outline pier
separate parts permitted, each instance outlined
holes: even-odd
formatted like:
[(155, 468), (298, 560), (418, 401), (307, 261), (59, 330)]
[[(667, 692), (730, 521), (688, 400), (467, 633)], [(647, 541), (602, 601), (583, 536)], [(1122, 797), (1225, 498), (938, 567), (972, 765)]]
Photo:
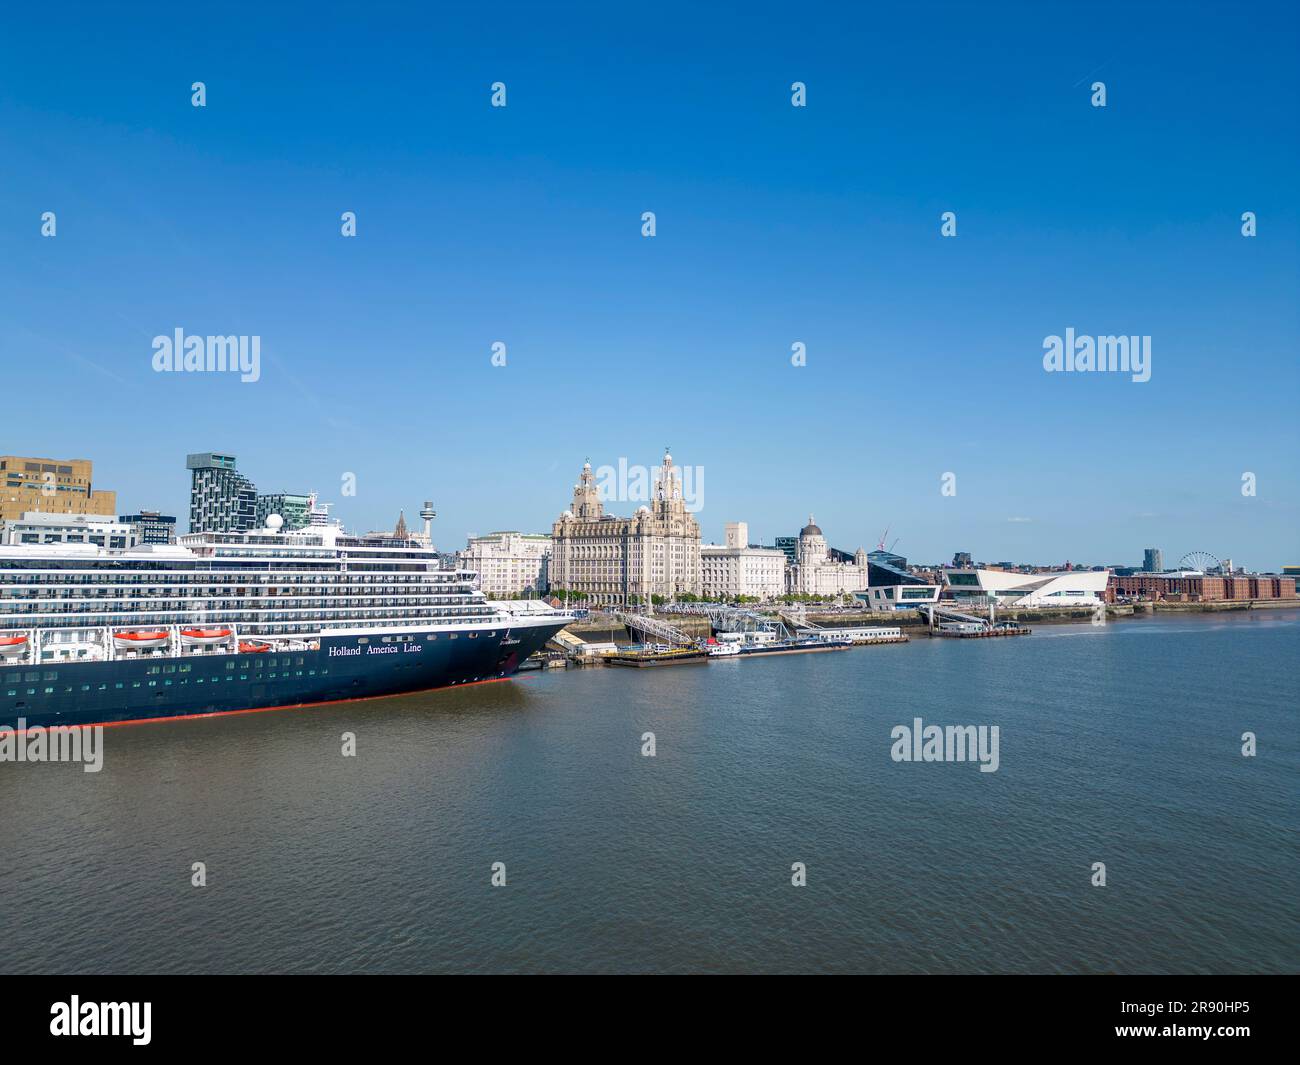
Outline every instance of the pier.
[(928, 619), (931, 635), (952, 638), (982, 638), (1029, 635), (1032, 630), (1013, 622), (996, 623), (994, 618), (995, 608), (990, 604), (990, 615), (987, 619), (957, 611), (953, 609), (931, 605), (917, 607), (921, 614)]

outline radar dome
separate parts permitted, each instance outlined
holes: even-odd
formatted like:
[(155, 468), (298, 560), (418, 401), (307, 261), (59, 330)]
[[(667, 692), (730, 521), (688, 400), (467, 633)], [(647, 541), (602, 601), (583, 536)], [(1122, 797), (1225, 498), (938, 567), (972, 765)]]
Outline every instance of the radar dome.
[(270, 514), (266, 520), (266, 528), (271, 531), (278, 532), (282, 527), (284, 523), (283, 517), (278, 514)]

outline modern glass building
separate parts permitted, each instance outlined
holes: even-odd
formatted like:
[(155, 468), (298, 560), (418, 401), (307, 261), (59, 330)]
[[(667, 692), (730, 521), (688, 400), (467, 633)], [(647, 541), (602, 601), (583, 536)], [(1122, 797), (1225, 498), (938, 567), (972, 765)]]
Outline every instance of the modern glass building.
[(1144, 572), (1164, 572), (1162, 549), (1156, 548), (1146, 548), (1144, 551), (1144, 562), (1142, 568)]
[(193, 472), (190, 505), (190, 532), (244, 532), (256, 527), (257, 495), (255, 484), (236, 470), (236, 460), (234, 456), (211, 453), (188, 454), (186, 466)]
[(780, 550), (786, 555), (788, 564), (792, 566), (797, 564), (798, 536), (783, 536), (775, 538), (774, 545), (775, 549)]
[(158, 512), (143, 511), (136, 514), (124, 515), (119, 516), (118, 521), (124, 525), (133, 526), (136, 531), (136, 542), (143, 544), (171, 544), (176, 542), (176, 517), (163, 515)]
[(857, 594), (857, 598), (864, 600), (872, 610), (904, 610), (937, 602), (941, 591), (939, 586), (909, 571), (906, 558), (882, 549), (867, 553), (868, 571), (868, 589)]
[(284, 493), (258, 494), (255, 519), (257, 528), (264, 528), (268, 517), (273, 514), (278, 514), (283, 520), (283, 531), (291, 531), (306, 528), (312, 524), (310, 514), (312, 501), (310, 496)]

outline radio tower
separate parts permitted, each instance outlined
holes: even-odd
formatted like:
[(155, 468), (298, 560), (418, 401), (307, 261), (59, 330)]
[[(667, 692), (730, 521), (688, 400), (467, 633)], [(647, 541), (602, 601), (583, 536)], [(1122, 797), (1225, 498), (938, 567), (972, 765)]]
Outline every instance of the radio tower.
[(419, 513), (424, 522), (424, 536), (427, 543), (432, 547), (431, 530), (431, 522), (437, 516), (431, 501), (425, 500), (423, 506)]

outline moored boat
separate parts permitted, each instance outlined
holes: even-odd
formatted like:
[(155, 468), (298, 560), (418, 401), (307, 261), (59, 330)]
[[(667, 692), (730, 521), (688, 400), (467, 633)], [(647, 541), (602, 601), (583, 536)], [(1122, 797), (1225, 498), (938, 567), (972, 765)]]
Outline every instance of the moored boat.
[(569, 614), (547, 607), (522, 617), (489, 602), (475, 584), (474, 571), (446, 568), (429, 543), (406, 537), (352, 537), (333, 525), (285, 532), (269, 527), (251, 532), (190, 533), (173, 545), (139, 545), (122, 550), (82, 544), (0, 544), (0, 672), (0, 726), (21, 727), (98, 724), (343, 702), (504, 679), (570, 621)]

